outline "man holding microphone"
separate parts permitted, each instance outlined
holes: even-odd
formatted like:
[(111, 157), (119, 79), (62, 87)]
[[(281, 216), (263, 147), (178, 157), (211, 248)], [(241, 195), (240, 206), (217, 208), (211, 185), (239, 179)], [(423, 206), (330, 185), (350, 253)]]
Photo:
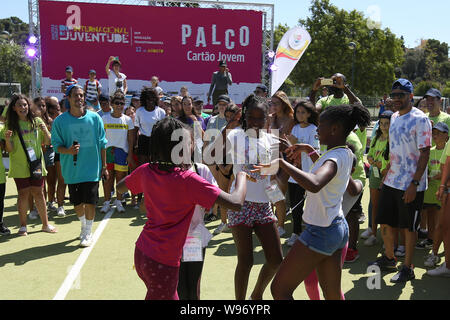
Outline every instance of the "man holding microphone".
[(106, 167), (106, 143), (105, 132), (102, 120), (98, 114), (86, 109), (84, 103), (84, 89), (78, 85), (72, 85), (67, 88), (66, 93), (67, 98), (66, 105), (68, 112), (63, 113), (54, 120), (52, 128), (52, 144), (60, 155), (61, 168), (63, 177), (69, 188), (70, 200), (73, 204), (77, 215), (81, 222), (80, 247), (87, 247), (91, 245), (92, 237), (92, 226), (95, 215), (95, 210), (98, 199), (99, 180), (103, 177), (107, 178), (108, 174)]

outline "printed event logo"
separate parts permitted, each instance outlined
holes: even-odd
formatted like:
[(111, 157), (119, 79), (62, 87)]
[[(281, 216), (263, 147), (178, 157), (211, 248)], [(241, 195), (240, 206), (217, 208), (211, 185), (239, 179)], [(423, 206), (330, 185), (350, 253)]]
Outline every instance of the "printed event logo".
[(290, 29), (284, 34), (277, 48), (274, 62), (272, 70), (272, 90), (271, 95), (273, 95), (281, 86), (292, 71), (304, 53), (311, 42), (311, 38), (308, 32), (304, 29), (298, 26)]

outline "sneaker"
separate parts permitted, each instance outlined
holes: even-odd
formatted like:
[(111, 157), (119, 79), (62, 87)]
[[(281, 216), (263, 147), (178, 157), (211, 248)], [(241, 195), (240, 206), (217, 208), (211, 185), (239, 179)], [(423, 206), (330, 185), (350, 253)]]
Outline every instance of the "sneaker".
[(428, 231), (426, 230), (419, 229), (418, 234), (418, 239), (427, 239), (428, 237)]
[(368, 228), (359, 236), (363, 239), (368, 239), (372, 234), (372, 229), (370, 228)]
[(431, 253), (431, 254), (427, 256), (425, 261), (424, 264), (427, 267), (434, 267), (439, 263), (440, 259), (441, 258), (433, 253)]
[(220, 223), (218, 227), (214, 230), (213, 234), (216, 235), (226, 231), (228, 229), (229, 229), (226, 223)]
[(409, 268), (405, 265), (403, 265), (398, 273), (391, 278), (390, 281), (392, 283), (402, 283), (415, 279), (415, 275), (413, 269), (413, 267)]
[(397, 247), (394, 251), (394, 255), (397, 257), (404, 257), (406, 255), (406, 251), (405, 246), (401, 245)]
[(211, 222), (216, 220), (217, 219), (215, 215), (213, 213), (209, 213), (211, 214), (205, 215), (204, 220), (206, 222)]
[(433, 245), (433, 241), (430, 239), (423, 239), (416, 244), (415, 248), (420, 249), (431, 249)]
[(430, 276), (437, 276), (450, 277), (450, 268), (449, 270), (446, 266), (446, 262), (445, 261), (442, 265), (434, 269), (430, 270), (429, 270), (425, 273)]
[(91, 246), (92, 242), (92, 234), (83, 234), (81, 239), (80, 246), (83, 247), (87, 247)]
[(375, 235), (372, 235), (364, 241), (364, 245), (368, 246), (372, 246), (376, 244), (377, 243), (377, 239)]
[(105, 201), (101, 209), (100, 210), (101, 213), (107, 213), (110, 209), (110, 201)]
[(64, 207), (58, 207), (57, 210), (57, 215), (60, 217), (64, 217), (66, 216), (65, 212)]
[(0, 223), (0, 235), (7, 236), (5, 235), (10, 235), (11, 233), (11, 231), (2, 223)]
[(286, 232), (286, 230), (282, 227), (279, 226), (278, 229), (279, 237), (282, 237)]
[(48, 210), (51, 211), (57, 211), (57, 207), (55, 207), (55, 203), (53, 202), (49, 202), (47, 206)]
[(298, 235), (294, 233), (293, 232), (291, 236), (285, 243), (290, 247), (292, 247), (294, 244), (298, 237)]
[(387, 271), (391, 271), (396, 270), (397, 261), (396, 258), (391, 259), (387, 258), (384, 254), (382, 256), (373, 262), (369, 263), (369, 265), (372, 265), (377, 266), (382, 270)]
[(120, 213), (121, 213), (125, 212), (125, 208), (123, 206), (121, 201), (120, 200), (116, 200), (115, 202), (116, 210)]
[(36, 209), (34, 209), (30, 211), (28, 215), (28, 216), (31, 220), (35, 220), (38, 219), (39, 215)]
[(347, 251), (345, 259), (345, 262), (350, 263), (355, 262), (359, 257), (358, 250), (349, 248)]
[(365, 222), (366, 218), (365, 214), (363, 213), (361, 213), (358, 220), (359, 222), (359, 224), (363, 224)]

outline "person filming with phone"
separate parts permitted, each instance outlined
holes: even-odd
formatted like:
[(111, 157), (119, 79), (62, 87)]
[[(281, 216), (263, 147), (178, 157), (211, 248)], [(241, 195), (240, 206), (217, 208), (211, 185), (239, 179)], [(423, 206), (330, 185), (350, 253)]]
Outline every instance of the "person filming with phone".
[[(332, 106), (356, 103), (360, 101), (352, 91), (346, 82), (346, 77), (340, 73), (336, 73), (330, 78), (326, 79), (322, 77), (318, 78), (314, 83), (311, 92), (309, 96), (311, 102), (316, 105), (316, 108), (319, 113), (325, 110), (327, 107)], [(316, 95), (321, 87), (327, 87), (328, 91), (328, 95), (320, 99), (316, 102)]]
[[(118, 57), (110, 56), (107, 63), (105, 70), (108, 77), (108, 88), (109, 96), (112, 97), (117, 90), (122, 91), (126, 96), (128, 88), (126, 79), (126, 75), (120, 72), (121, 68), (121, 63)], [(110, 68), (111, 65), (112, 71)]]
[(95, 210), (99, 196), (98, 191), (99, 181), (102, 176), (108, 179), (108, 172), (106, 168), (106, 146), (107, 142), (103, 121), (97, 113), (86, 109), (84, 102), (85, 93), (82, 87), (78, 85), (70, 85), (66, 91), (66, 107), (67, 111), (56, 118), (53, 123), (52, 128), (51, 143), (60, 155), (61, 170), (65, 182), (69, 189), (70, 200), (81, 223), (80, 246), (87, 247), (91, 245), (92, 239), (91, 231), (95, 215)]

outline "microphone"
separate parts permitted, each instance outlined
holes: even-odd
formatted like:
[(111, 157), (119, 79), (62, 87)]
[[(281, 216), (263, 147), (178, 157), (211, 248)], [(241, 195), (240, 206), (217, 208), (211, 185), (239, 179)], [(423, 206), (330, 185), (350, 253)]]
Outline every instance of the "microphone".
[[(73, 162), (74, 166), (76, 166), (77, 160), (77, 154), (76, 154), (74, 155), (73, 156)], [(79, 142), (75, 140), (74, 142), (73, 140), (73, 146), (79, 145)]]

